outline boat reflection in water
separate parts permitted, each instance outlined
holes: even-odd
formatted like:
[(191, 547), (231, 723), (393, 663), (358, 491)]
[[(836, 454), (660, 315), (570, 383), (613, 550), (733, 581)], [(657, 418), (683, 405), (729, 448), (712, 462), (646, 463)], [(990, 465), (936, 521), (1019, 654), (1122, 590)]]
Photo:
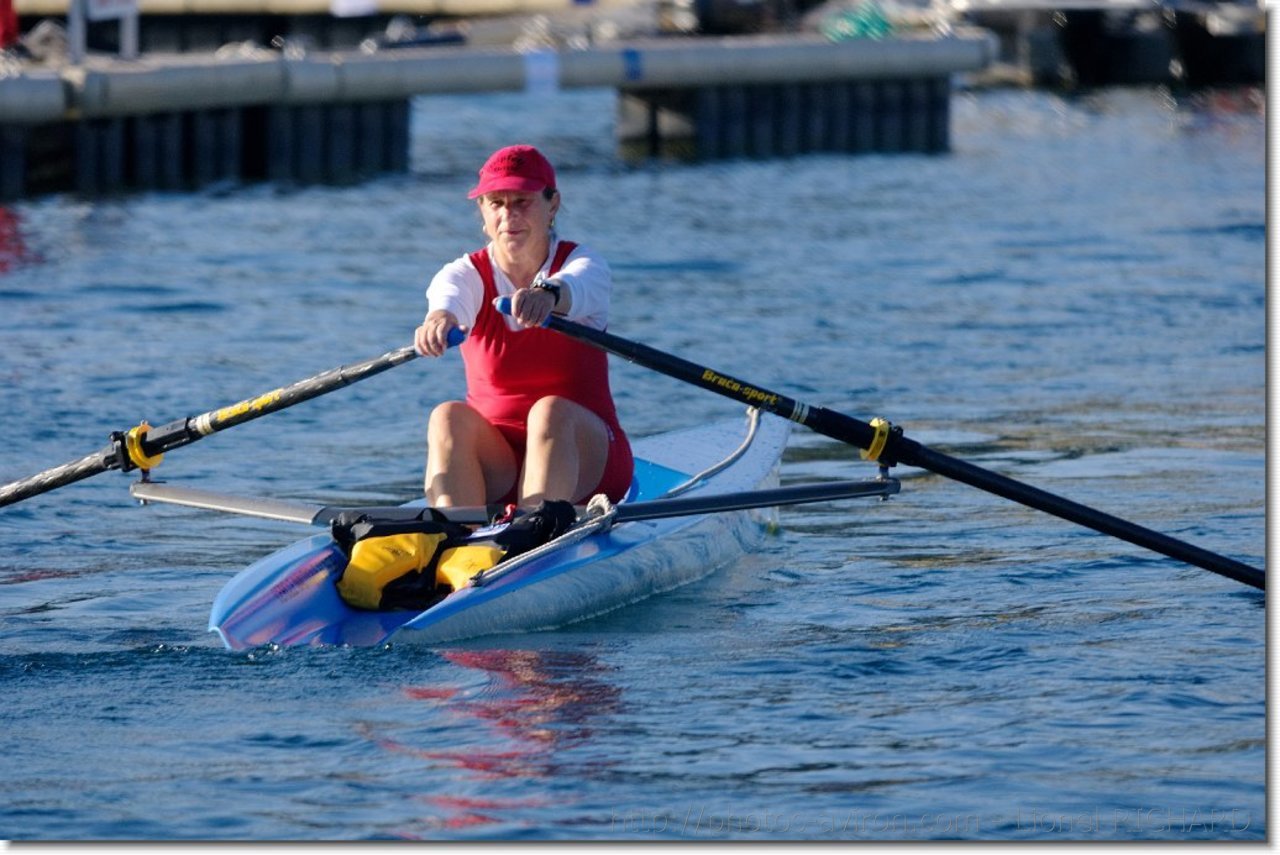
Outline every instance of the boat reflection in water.
[[(472, 720), (473, 738), (426, 746), (376, 736), (379, 746), (389, 751), (422, 759), (429, 767), (460, 770), (448, 792), (418, 795), (425, 808), (414, 829), (400, 829), (404, 837), (431, 837), (443, 831), (520, 822), (511, 814), (553, 807), (564, 809), (563, 799), (548, 795), (546, 786), (529, 787), (527, 782), (569, 775), (578, 780), (584, 775), (583, 762), (566, 761), (566, 750), (588, 745), (595, 731), (592, 723), (621, 709), (621, 689), (604, 678), (609, 670), (594, 657), (580, 652), (524, 649), (447, 650), (441, 655), (452, 664), (485, 672), (490, 680), (481, 687), (409, 686), (401, 690), (410, 700), (446, 704), (448, 713)], [(469, 729), (449, 726), (451, 735)]]
[(28, 247), (24, 236), (21, 215), (12, 208), (0, 204), (0, 276), (19, 266), (27, 264), (39, 263), (44, 260)]

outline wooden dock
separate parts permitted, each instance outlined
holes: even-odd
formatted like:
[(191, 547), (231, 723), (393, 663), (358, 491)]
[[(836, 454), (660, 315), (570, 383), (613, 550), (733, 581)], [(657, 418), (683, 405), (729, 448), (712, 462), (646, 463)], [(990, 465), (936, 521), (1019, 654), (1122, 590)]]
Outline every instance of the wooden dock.
[(55, 69), (32, 67), (0, 80), (0, 198), (11, 199), (51, 192), (75, 192), (87, 195), (149, 189), (185, 189), (222, 181), (348, 182), (409, 168), (409, 99), (437, 94), (612, 87), (620, 92), (619, 138), (623, 146), (647, 155), (675, 147), (692, 157), (776, 157), (815, 151), (945, 151), (949, 146), (949, 104), (952, 74), (983, 69), (994, 58), (994, 42), (984, 31), (961, 31), (949, 35), (832, 42), (817, 36), (766, 36), (723, 38), (666, 38), (560, 51), (432, 47), (379, 52), (339, 51), (299, 55), (263, 50), (250, 55), (148, 54), (131, 61), (92, 56), (82, 64)]

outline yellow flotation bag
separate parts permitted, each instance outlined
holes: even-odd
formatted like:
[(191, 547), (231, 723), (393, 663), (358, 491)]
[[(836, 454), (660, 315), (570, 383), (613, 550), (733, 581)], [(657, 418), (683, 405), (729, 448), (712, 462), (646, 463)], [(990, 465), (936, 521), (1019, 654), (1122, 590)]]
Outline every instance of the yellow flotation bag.
[(467, 586), (475, 575), (559, 535), (573, 524), (576, 517), (573, 506), (567, 502), (545, 502), (523, 517), (508, 526), (491, 541), (471, 542), (472, 530), (447, 520), (429, 508), (400, 517), (373, 518), (358, 511), (341, 514), (332, 523), (333, 538), (350, 558), (336, 585), (340, 598), (353, 607), (372, 610), (407, 609), (425, 610), (453, 592)]
[[(434, 564), (441, 547), (449, 537), (445, 532), (427, 533), (416, 532), (364, 538), (356, 542), (350, 552), (350, 560), (337, 585), (340, 596), (349, 604), (358, 608), (377, 610), (384, 607), (383, 599), (389, 585), (408, 576), (415, 589), (422, 589), (422, 572)], [(434, 588), (434, 573), (431, 577)]]
[(467, 586), (473, 576), (496, 565), (505, 556), (505, 550), (492, 542), (454, 547), (445, 550), (442, 554), (435, 571), (436, 586), (457, 590)]
[(422, 516), (398, 519), (374, 518), (358, 513), (340, 515), (333, 523), (333, 537), (350, 559), (335, 586), (342, 599), (353, 607), (374, 610), (399, 609), (425, 609), (468, 582), (471, 576), (501, 559), (504, 550), (491, 544), (469, 546), (470, 529), (446, 520), (430, 517), (425, 510)]

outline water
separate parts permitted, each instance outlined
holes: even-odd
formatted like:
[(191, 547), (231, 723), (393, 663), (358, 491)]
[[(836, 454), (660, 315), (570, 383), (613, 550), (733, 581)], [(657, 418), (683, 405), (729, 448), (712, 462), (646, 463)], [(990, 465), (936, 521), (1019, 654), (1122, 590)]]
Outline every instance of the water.
[[(126, 477), (113, 472), (0, 511), (0, 689), (5, 699), (0, 836), (15, 839), (1264, 839), (1264, 608), (1259, 592), (955, 483), (907, 469), (899, 498), (789, 509), (764, 550), (696, 585), (558, 632), (480, 640), (452, 647), (225, 651), (204, 629), (210, 602), (233, 572), (304, 533), (286, 524), (129, 503)], [(1141, 88), (1072, 99), (1024, 91), (957, 95), (948, 157), (806, 157), (790, 161), (626, 166), (613, 157), (611, 93), (441, 99), (416, 106), (415, 174), (352, 188), (247, 188), (92, 203), (57, 197), (12, 206), (0, 259), (0, 423), (9, 442), (1, 482), (101, 448), (109, 431), (194, 414), (408, 342), (429, 273), (482, 237), (463, 195), (484, 152), (517, 139), (539, 142), (562, 168), (562, 233), (596, 245), (616, 266), (615, 332), (862, 419), (883, 414), (925, 444), (1243, 561), (1264, 563), (1264, 120), (1256, 91), (1177, 101)], [(169, 454), (157, 476), (209, 489), (329, 502), (395, 502), (419, 488), (426, 409), (462, 390), (459, 365), (417, 361), (362, 384)], [(616, 361), (615, 387), (623, 420), (637, 436), (735, 413), (737, 404)], [(784, 461), (785, 482), (869, 474), (852, 449), (799, 429)]]

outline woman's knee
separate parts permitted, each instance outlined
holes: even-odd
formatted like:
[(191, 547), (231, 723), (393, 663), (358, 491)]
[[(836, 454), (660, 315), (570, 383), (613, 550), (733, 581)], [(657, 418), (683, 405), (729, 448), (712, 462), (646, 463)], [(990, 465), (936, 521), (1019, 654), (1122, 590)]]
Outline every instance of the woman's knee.
[(563, 450), (570, 450), (578, 456), (580, 465), (585, 464), (587, 469), (594, 468), (596, 461), (601, 465), (609, 450), (609, 429), (604, 421), (595, 413), (583, 406), (566, 398), (550, 396), (541, 399), (531, 408), (528, 418), (528, 446), (530, 450), (541, 447), (544, 451), (551, 445)]
[(530, 437), (549, 437), (561, 434), (567, 430), (573, 430), (581, 423), (583, 415), (591, 413), (580, 405), (566, 398), (555, 396), (548, 396), (538, 400), (530, 409), (527, 418), (527, 425)]
[(428, 422), (428, 444), (437, 446), (444, 445), (454, 446), (460, 441), (466, 442), (475, 432), (467, 428), (477, 414), (469, 405), (460, 401), (449, 401), (437, 405), (431, 412)]

